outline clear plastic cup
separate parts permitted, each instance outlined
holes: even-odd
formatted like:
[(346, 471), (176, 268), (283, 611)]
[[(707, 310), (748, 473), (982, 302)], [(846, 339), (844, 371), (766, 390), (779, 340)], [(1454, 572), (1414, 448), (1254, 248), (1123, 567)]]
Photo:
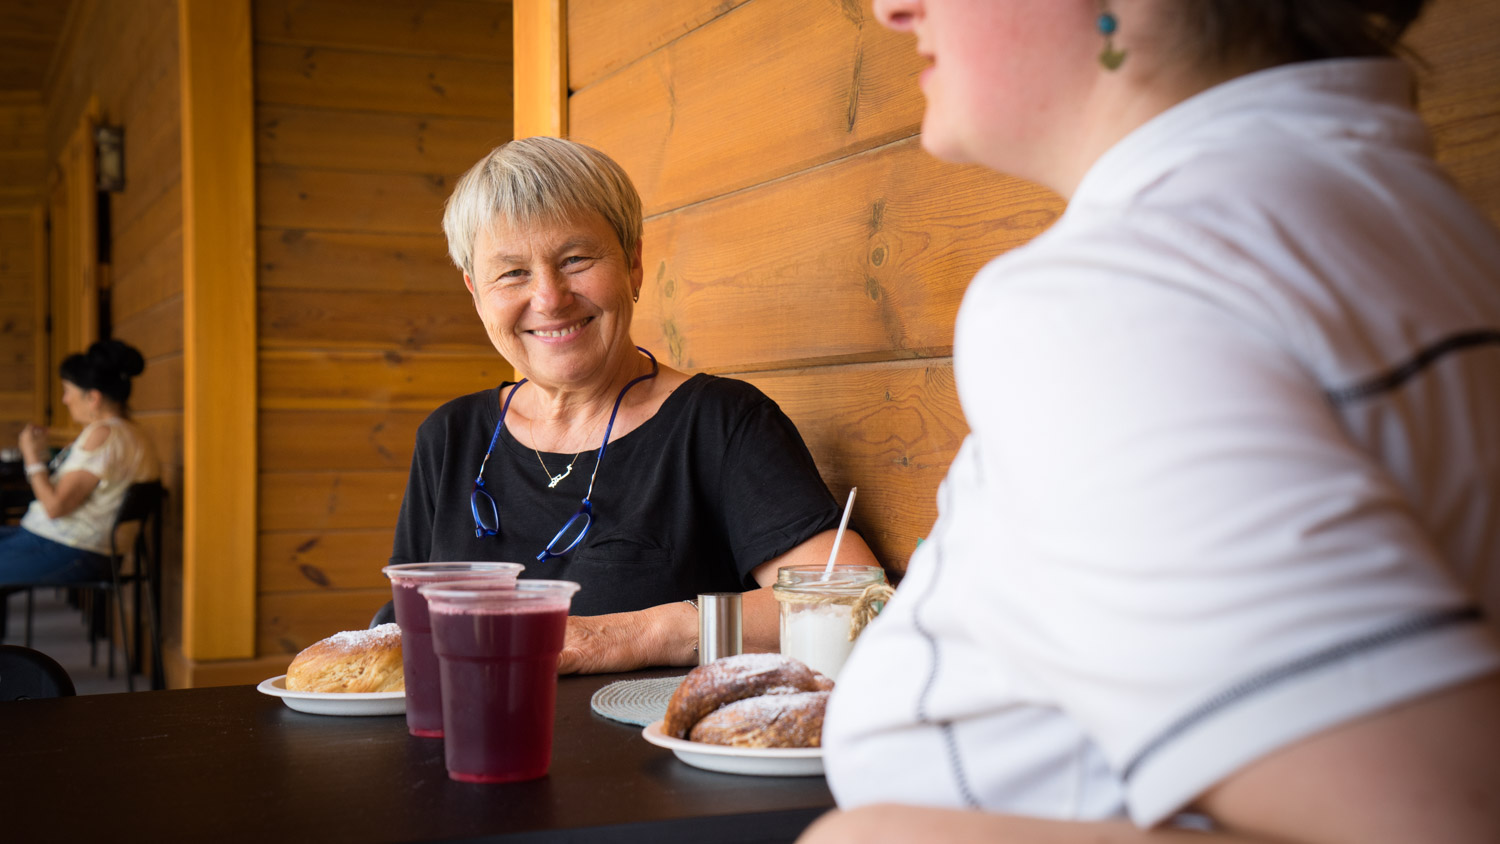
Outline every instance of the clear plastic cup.
[(445, 756), (449, 777), (457, 781), (485, 783), (509, 782), (544, 777), (550, 765), (559, 655), (563, 647), (571, 598), (580, 585), (565, 581), (525, 580), (503, 589), (489, 580), (427, 585), (418, 590), (427, 598), (441, 674)]
[(516, 563), (496, 562), (437, 562), (391, 565), (381, 569), (391, 581), (396, 620), (402, 631), (403, 665), (408, 730), (413, 736), (442, 738), (443, 731), (440, 678), (437, 659), (432, 646), (432, 637), (427, 602), (416, 590), (423, 585), (461, 580), (494, 579), (508, 587), (512, 587), (524, 566)]

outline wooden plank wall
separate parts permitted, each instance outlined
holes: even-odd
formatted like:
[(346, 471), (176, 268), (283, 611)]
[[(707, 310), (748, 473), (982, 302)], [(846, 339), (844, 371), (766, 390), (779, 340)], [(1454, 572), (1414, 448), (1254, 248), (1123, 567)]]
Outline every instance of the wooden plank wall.
[(45, 272), (45, 244), (40, 226), (46, 181), (45, 115), (40, 92), (0, 92), (0, 448), (15, 448), (21, 427), (30, 422), (42, 422), (38, 415), (38, 385), (45, 383), (46, 361), (38, 348), (39, 277)]
[(1500, 227), (1500, 48), (1500, 4), (1481, 0), (1448, 0), (1429, 3), (1429, 13), (1419, 20), (1409, 37), (1410, 48), (1429, 66), (1419, 77), (1421, 111), (1432, 131), (1438, 159), (1469, 198), (1488, 213), (1491, 220)]
[(146, 371), (136, 380), (130, 402), (132, 414), (153, 440), (169, 492), (165, 525), (164, 627), (169, 649), (176, 646), (181, 616), (182, 349), (181, 149), (176, 5), (174, 0), (133, 0), (128, 4), (105, 0), (76, 0), (71, 8), (48, 73), (45, 92), (47, 161), (56, 161), (92, 97), (97, 99), (103, 121), (125, 127), (125, 189), (110, 196), (110, 220), (113, 335), (139, 348), (146, 359)]
[[(568, 7), (569, 135), (616, 156), (637, 183), (646, 205), (645, 258), (647, 281), (634, 324), (634, 338), (684, 369), (744, 377), (773, 396), (799, 425), (836, 496), (860, 486), (853, 522), (889, 569), (898, 573), (935, 516), (935, 490), (966, 430), (954, 391), (951, 355), (952, 323), (966, 282), (984, 262), (1045, 230), (1063, 208), (1056, 196), (1016, 180), (934, 161), (917, 146), (923, 104), (915, 80), (921, 65), (910, 38), (891, 34), (871, 18), (868, 2), (787, 0), (665, 0), (644, 16), (617, 0), (570, 0)], [(1438, 4), (1418, 43), (1433, 68), (1425, 83), (1442, 156), (1477, 200), (1500, 220), (1500, 88), (1497, 4)]]
[(388, 558), (417, 426), (427, 413), (449, 398), (497, 384), (510, 370), (489, 345), (458, 271), (449, 263), (440, 225), (442, 206), (458, 175), (511, 134), (511, 5), (488, 0), (258, 0), (254, 4), (259, 281), (260, 491), (257, 648), (263, 663), (281, 659), (338, 630), (363, 627), (390, 592), (380, 569)]

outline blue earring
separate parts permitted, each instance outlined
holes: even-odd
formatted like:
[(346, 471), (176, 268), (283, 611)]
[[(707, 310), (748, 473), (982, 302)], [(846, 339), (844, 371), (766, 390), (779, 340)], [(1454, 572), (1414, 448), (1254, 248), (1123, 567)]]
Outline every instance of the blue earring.
[(1099, 33), (1104, 36), (1105, 42), (1104, 47), (1099, 56), (1099, 61), (1104, 68), (1110, 71), (1115, 71), (1120, 67), (1126, 56), (1126, 51), (1115, 49), (1113, 42), (1113, 37), (1118, 28), (1118, 22), (1114, 14), (1108, 11), (1104, 11), (1098, 16), (1096, 25)]

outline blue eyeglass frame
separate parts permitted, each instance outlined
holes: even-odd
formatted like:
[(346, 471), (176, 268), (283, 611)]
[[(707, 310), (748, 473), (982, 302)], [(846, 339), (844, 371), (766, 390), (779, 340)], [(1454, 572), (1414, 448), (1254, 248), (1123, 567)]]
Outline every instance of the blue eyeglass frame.
[[(629, 381), (618, 394), (596, 460), (587, 491), (579, 509), (574, 513), (534, 559), (543, 562), (565, 555), (578, 547), (589, 532), (594, 519), (591, 498), (595, 480), (607, 448), (616, 418), (625, 394), (638, 383), (656, 377), (659, 372), (659, 364), (653, 355), (643, 347), (635, 347), (652, 362), (652, 370)], [(498, 506), (485, 487), (483, 473), (503, 427), (510, 403), (521, 386), (529, 380), (522, 378), (512, 390), (502, 407), (502, 411), (475, 480), (470, 496), (471, 512), (474, 518), (476, 538), (498, 535), (500, 528)], [(553, 550), (575, 527), (580, 518), (583, 524), (577, 535), (560, 550)], [(481, 499), (488, 504), (493, 528), (484, 523)]]

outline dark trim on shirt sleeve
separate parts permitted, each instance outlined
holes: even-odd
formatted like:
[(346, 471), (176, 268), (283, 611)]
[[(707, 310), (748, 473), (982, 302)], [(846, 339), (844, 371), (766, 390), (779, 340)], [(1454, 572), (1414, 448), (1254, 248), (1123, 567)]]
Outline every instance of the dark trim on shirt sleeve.
[[(942, 571), (942, 544), (934, 544), (930, 566), (931, 576), (926, 589), (917, 599), (912, 611), (912, 625), (928, 646), (931, 661), (926, 679), (916, 701), (916, 720), (922, 725), (936, 727), (940, 733), (955, 786), (965, 806), (970, 809), (980, 809), (980, 802), (971, 787), (961, 758), (952, 720), (931, 718), (928, 703), (934, 690), (941, 662), (940, 639), (922, 622), (922, 611), (936, 594), (937, 580)], [(940, 494), (948, 490), (945, 486), (940, 489)], [(941, 510), (949, 512), (945, 505)]]
[(1325, 649), (1253, 676), (1226, 689), (1195, 708), (1165, 728), (1136, 754), (1123, 769), (1122, 778), (1127, 782), (1151, 756), (1205, 720), (1243, 700), (1289, 680), (1326, 668), (1351, 657), (1397, 644), (1411, 638), (1451, 627), (1482, 622), (1484, 613), (1476, 607), (1469, 606), (1415, 616), (1391, 627)]
[(1427, 367), (1448, 354), (1475, 346), (1494, 344), (1500, 346), (1500, 330), (1477, 330), (1453, 335), (1418, 351), (1412, 358), (1391, 370), (1347, 387), (1327, 390), (1325, 394), (1336, 405), (1347, 404), (1395, 390)]

